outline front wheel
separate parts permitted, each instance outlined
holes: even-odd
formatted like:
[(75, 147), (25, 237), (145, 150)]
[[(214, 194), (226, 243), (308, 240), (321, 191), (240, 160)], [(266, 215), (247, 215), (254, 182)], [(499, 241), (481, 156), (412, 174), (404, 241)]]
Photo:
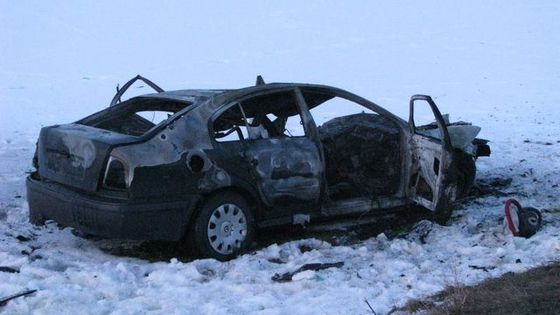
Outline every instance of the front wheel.
[[(476, 172), (476, 166), (474, 157), (460, 150), (456, 150), (454, 153), (456, 177), (455, 178), (455, 182), (457, 186), (456, 196), (456, 200), (462, 199), (468, 196), (474, 183)], [(448, 202), (449, 203), (441, 204), (435, 210), (433, 215), (434, 221), (444, 226), (451, 217), (453, 210), (453, 204)]]
[(248, 248), (252, 241), (254, 236), (254, 219), (250, 207), (244, 198), (238, 194), (230, 192), (223, 192), (210, 197), (201, 207), (199, 213), (193, 223), (188, 237), (197, 254), (203, 257), (214, 258), (220, 260), (227, 260), (233, 258)]
[(457, 194), (457, 199), (461, 199), (468, 196), (474, 183), (475, 178), (476, 174), (476, 166), (474, 157), (462, 151), (457, 150), (455, 154), (456, 159), (457, 171), (457, 183), (458, 187)]

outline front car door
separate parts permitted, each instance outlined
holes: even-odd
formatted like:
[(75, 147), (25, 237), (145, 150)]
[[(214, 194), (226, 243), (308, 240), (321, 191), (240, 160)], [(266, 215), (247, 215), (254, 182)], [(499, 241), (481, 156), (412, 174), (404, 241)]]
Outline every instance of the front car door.
[[(433, 211), (438, 215), (445, 216), (451, 208), (451, 204), (456, 198), (456, 188), (453, 169), (453, 151), (449, 134), (444, 119), (436, 105), (430, 97), (425, 95), (415, 95), (411, 97), (410, 106), (409, 126), (411, 131), (410, 138), (411, 168), (409, 182), (409, 195), (411, 199), (420, 205)], [(435, 123), (419, 126), (418, 112), (421, 107), (429, 109), (429, 113), (435, 117)]]

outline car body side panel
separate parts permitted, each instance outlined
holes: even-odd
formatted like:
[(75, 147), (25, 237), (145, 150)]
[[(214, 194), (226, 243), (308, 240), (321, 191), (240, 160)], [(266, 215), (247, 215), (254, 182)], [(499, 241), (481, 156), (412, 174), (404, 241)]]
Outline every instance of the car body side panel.
[(204, 169), (200, 172), (198, 181), (196, 181), (199, 192), (206, 195), (222, 189), (233, 189), (240, 192), (254, 203), (255, 216), (259, 218), (269, 215), (263, 210), (269, 210), (261, 202), (255, 177), (252, 171), (253, 166), (243, 157), (243, 146), (241, 142), (236, 141), (219, 143), (215, 149), (209, 150), (202, 152), (193, 152), (192, 156), (201, 156), (206, 160)]
[(138, 200), (144, 199), (147, 200), (157, 198), (164, 198), (167, 200), (180, 200), (186, 194), (193, 194), (197, 193), (197, 189), (196, 178), (200, 176), (191, 172), (186, 166), (186, 154), (183, 154), (179, 160), (171, 163), (151, 166), (141, 166), (135, 168), (134, 180), (130, 185), (129, 190), (131, 198)]
[(137, 168), (146, 167), (150, 167), (175, 163), (181, 160), (190, 151), (196, 150), (200, 151), (205, 150), (212, 149), (212, 145), (208, 137), (207, 122), (210, 112), (207, 106), (196, 107), (168, 125), (147, 141), (126, 146), (117, 147), (112, 151), (112, 155), (125, 162), (130, 169), (130, 178), (127, 179), (127, 183), (132, 187)]
[[(164, 198), (180, 199), (182, 194), (198, 193), (204, 195), (225, 187), (231, 187), (238, 186), (254, 195), (254, 192), (244, 183), (253, 181), (245, 175), (248, 171), (242, 172), (243, 167), (238, 162), (240, 149), (235, 146), (226, 151), (217, 150), (211, 142), (208, 132), (208, 121), (213, 112), (208, 106), (199, 106), (186, 113), (146, 142), (113, 148), (112, 155), (124, 161), (130, 169), (131, 178), (129, 179), (131, 196), (135, 198)], [(203, 162), (198, 168), (191, 164), (196, 158)]]

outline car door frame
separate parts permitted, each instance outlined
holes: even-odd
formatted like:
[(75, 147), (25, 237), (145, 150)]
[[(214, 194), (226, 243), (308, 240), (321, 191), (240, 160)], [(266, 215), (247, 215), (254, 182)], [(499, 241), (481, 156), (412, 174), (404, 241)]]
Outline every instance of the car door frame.
[[(410, 100), (409, 124), (410, 130), (409, 142), (410, 166), (408, 190), (409, 198), (414, 202), (432, 211), (437, 212), (447, 211), (456, 197), (455, 173), (453, 171), (454, 167), (453, 150), (449, 133), (444, 119), (439, 109), (431, 97), (426, 95), (413, 95)], [(415, 102), (426, 101), (435, 117), (437, 126), (441, 132), (440, 138), (430, 136), (418, 132), (414, 120), (414, 116)], [(432, 198), (427, 198), (430, 194)]]
[[(379, 105), (365, 98), (342, 89), (327, 86), (309, 85), (302, 85), (298, 90), (302, 93), (301, 90), (307, 90), (325, 94), (340, 98), (353, 103), (362, 107), (393, 122), (400, 131), (399, 138), (399, 149), (402, 153), (401, 160), (401, 176), (398, 188), (393, 197), (398, 198), (405, 202), (409, 199), (406, 189), (408, 181), (406, 179), (409, 173), (409, 157), (406, 153), (409, 147), (409, 137), (410, 129), (406, 121), (395, 115)], [(321, 149), (323, 161), (324, 163), (324, 156), (322, 144), (319, 139), (318, 128), (313, 120), (314, 132), (317, 144)], [(384, 204), (382, 201), (376, 208), (393, 207), (391, 203)], [(325, 176), (325, 189), (324, 196), (328, 196), (328, 187)], [(307, 109), (310, 116), (312, 115), (308, 108), (307, 103), (305, 103)], [(379, 199), (378, 196), (369, 196), (373, 199)], [(324, 202), (329, 202), (328, 198), (325, 198)], [(301, 96), (304, 102), (303, 94)], [(310, 117), (311, 121), (314, 118)], [(320, 104), (316, 106), (322, 106)]]
[[(260, 139), (256, 140), (244, 139), (240, 140), (240, 145), (242, 158), (249, 167), (253, 170), (254, 184), (263, 205), (275, 210), (266, 217), (291, 216), (296, 208), (299, 213), (311, 213), (319, 211), (323, 197), (325, 184), (324, 179), (324, 166), (321, 148), (317, 143), (318, 139), (316, 128), (305, 103), (301, 92), (297, 87), (291, 86), (282, 88), (268, 89), (244, 95), (238, 98), (229, 101), (224, 105), (212, 116), (210, 125), (227, 110), (234, 106), (239, 106), (246, 121), (247, 119), (242, 103), (245, 100), (263, 95), (285, 92), (290, 92), (294, 94), (296, 105), (303, 124), (305, 135), (294, 137), (273, 137), (266, 139)], [(307, 202), (303, 202), (304, 207), (298, 207), (302, 201), (279, 205), (274, 202), (264, 188), (263, 178), (260, 178), (257, 170), (258, 164), (263, 162), (251, 151), (251, 146), (256, 145), (256, 142), (263, 142), (263, 147), (267, 142), (271, 145), (278, 145), (291, 139), (296, 139), (299, 138), (304, 138), (309, 140), (315, 147), (317, 151), (317, 160), (312, 162), (315, 167), (319, 168), (316, 178), (318, 182), (319, 188), (313, 198), (308, 198)], [(222, 142), (214, 140), (218, 146)], [(268, 181), (274, 181), (271, 177)]]

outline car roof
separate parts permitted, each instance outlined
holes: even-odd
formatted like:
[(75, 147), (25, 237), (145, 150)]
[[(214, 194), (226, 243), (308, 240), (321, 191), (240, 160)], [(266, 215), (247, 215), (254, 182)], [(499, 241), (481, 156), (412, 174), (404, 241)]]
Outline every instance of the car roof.
[(314, 84), (292, 83), (270, 83), (236, 89), (190, 89), (166, 91), (158, 93), (148, 94), (137, 96), (143, 98), (155, 98), (166, 99), (184, 102), (195, 103), (201, 100), (205, 100), (213, 97), (218, 98), (223, 101), (243, 96), (244, 95), (260, 91), (270, 91), (288, 88), (303, 87), (308, 87), (337, 90), (336, 88), (328, 86)]
[[(149, 98), (164, 100), (171, 100), (197, 106), (211, 99), (209, 106), (215, 109), (222, 104), (235, 100), (254, 93), (288, 89), (291, 88), (297, 88), (319, 90), (323, 92), (329, 92), (352, 100), (356, 102), (368, 103), (371, 109), (380, 114), (384, 115), (403, 126), (404, 129), (407, 125), (407, 122), (384, 108), (366, 99), (342, 89), (326, 85), (302, 83), (269, 83), (236, 89), (190, 89), (167, 91), (156, 93), (141, 95), (130, 99)], [(320, 99), (317, 104), (321, 104)]]
[(198, 89), (185, 89), (183, 90), (178, 90), (166, 91), (158, 93), (153, 93), (137, 96), (137, 98), (151, 98), (166, 99), (185, 102), (194, 103), (198, 98), (207, 99), (216, 95), (225, 93), (231, 90)]

